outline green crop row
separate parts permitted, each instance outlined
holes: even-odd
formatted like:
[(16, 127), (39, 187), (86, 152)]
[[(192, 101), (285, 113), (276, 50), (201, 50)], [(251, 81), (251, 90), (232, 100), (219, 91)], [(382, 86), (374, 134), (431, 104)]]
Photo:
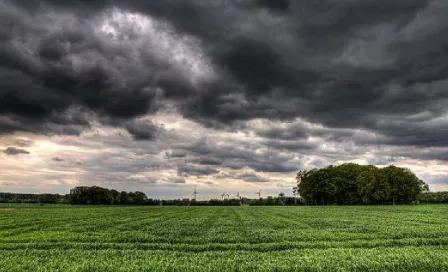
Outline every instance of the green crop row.
[(37, 206), (0, 207), (0, 271), (389, 271), (448, 271), (448, 206), (442, 205), (348, 207), (103, 207)]

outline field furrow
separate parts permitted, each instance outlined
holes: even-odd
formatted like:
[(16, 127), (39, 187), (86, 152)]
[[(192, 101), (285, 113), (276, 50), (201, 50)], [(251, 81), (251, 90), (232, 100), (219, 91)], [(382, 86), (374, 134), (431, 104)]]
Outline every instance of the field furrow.
[(0, 271), (311, 271), (448, 271), (448, 205), (423, 205), (418, 206), (327, 207), (108, 207), (32, 206), (22, 210), (6, 209), (0, 211)]

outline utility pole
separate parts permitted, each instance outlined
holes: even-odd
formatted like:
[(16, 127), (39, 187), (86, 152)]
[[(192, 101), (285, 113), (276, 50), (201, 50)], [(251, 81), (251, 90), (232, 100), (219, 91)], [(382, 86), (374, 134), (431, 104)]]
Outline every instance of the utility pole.
[(192, 194), (194, 197), (194, 201), (196, 201), (196, 197), (198, 193), (196, 190), (196, 189), (195, 187), (193, 194)]

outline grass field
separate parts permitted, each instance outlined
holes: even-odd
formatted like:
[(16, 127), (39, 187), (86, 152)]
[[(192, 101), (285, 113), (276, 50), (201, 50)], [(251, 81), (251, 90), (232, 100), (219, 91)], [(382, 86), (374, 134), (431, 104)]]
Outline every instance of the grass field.
[(448, 271), (448, 205), (422, 205), (418, 206), (333, 207), (81, 207), (59, 206), (12, 206), (0, 206), (0, 271), (250, 271)]

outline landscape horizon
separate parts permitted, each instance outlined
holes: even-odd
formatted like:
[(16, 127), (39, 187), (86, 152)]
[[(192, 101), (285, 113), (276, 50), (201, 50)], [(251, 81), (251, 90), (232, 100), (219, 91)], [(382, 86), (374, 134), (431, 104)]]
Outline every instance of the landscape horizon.
[(0, 0), (0, 272), (45, 271), (234, 271), (448, 271), (448, 53), (448, 1), (442, 0), (105, 0)]

